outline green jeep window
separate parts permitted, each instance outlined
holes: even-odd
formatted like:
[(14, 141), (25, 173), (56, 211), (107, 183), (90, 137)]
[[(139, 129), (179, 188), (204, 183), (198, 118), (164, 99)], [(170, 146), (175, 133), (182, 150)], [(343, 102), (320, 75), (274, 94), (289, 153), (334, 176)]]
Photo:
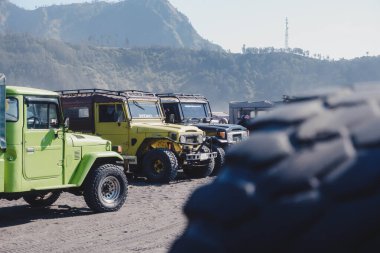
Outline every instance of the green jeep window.
[(29, 103), (27, 107), (27, 128), (30, 129), (41, 129), (58, 128), (58, 126), (59, 128), (57, 104), (47, 103)]
[(5, 114), (7, 123), (8, 122), (16, 122), (18, 119), (18, 102), (16, 98), (11, 97), (6, 99), (6, 112)]

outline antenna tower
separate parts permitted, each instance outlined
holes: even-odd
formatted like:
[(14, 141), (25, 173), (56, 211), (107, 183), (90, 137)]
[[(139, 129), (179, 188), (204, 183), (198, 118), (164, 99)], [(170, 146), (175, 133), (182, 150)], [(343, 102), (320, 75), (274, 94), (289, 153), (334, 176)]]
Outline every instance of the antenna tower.
[(289, 40), (289, 32), (288, 34), (289, 30), (288, 23), (288, 19), (286, 16), (285, 25), (285, 50), (288, 51), (289, 49), (288, 38)]

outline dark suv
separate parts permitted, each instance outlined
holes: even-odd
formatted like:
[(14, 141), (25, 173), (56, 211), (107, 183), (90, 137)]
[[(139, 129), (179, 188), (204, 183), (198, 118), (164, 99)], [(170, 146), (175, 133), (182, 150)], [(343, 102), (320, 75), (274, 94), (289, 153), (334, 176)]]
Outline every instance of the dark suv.
[(166, 122), (187, 125), (194, 125), (206, 132), (206, 135), (211, 137), (211, 149), (218, 154), (215, 160), (215, 166), (213, 174), (216, 174), (224, 162), (225, 149), (229, 146), (248, 138), (248, 132), (246, 128), (242, 126), (234, 124), (223, 124), (218, 121), (213, 120), (213, 114), (209, 102), (205, 96), (195, 94), (164, 93), (166, 94), (158, 94), (161, 100), (161, 104), (165, 115)]

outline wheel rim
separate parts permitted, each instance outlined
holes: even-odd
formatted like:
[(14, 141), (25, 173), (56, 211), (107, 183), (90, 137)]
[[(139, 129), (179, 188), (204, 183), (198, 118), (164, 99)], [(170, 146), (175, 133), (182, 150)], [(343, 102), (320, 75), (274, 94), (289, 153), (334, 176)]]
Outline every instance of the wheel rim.
[(153, 168), (156, 173), (159, 174), (164, 170), (164, 165), (162, 161), (160, 160), (156, 160), (155, 162), (154, 160)]
[(102, 202), (106, 204), (112, 204), (119, 198), (121, 190), (121, 186), (119, 181), (116, 177), (112, 176), (108, 176), (103, 179), (99, 185), (98, 190), (99, 195)]

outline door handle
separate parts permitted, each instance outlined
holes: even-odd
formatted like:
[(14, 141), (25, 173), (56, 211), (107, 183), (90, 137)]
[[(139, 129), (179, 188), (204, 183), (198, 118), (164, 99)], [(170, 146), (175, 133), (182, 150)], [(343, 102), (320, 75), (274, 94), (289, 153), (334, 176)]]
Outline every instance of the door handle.
[(26, 150), (28, 153), (34, 153), (35, 151), (34, 147), (27, 147)]

